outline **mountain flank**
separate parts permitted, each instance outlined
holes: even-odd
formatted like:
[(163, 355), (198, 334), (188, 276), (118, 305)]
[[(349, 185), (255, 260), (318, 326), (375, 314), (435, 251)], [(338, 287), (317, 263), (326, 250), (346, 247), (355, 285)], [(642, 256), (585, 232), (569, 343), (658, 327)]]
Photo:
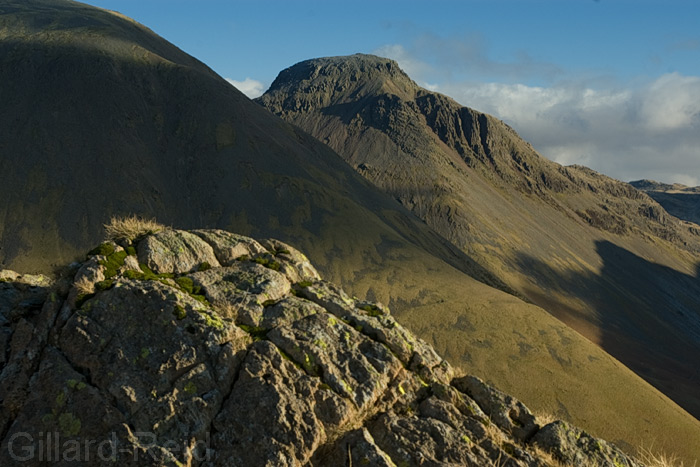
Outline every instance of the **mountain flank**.
[(681, 219), (700, 225), (700, 187), (690, 187), (680, 184), (666, 184), (648, 180), (630, 181), (631, 185), (647, 194), (660, 204), (671, 214)]
[[(440, 356), (465, 372), (482, 376), (538, 413), (550, 413), (632, 453), (637, 447), (653, 445), (689, 460), (699, 457), (700, 423), (605, 352), (543, 310), (501, 290), (509, 288), (493, 274), (359, 174), (336, 153), (304, 131), (277, 118), (242, 94), (204, 65), (127, 17), (74, 2), (58, 0), (1, 1), (0, 6), (0, 96), (2, 103), (0, 140), (0, 265), (23, 274), (52, 271), (74, 261), (85, 262), (84, 251), (103, 240), (102, 226), (113, 216), (134, 213), (182, 229), (221, 229), (259, 238), (277, 238), (304, 251), (324, 278), (340, 285), (349, 295), (389, 305), (397, 321), (433, 346)], [(62, 421), (70, 427), (72, 419), (65, 415)], [(112, 388), (116, 397), (129, 397)]]
[(258, 102), (277, 115), (309, 132), (338, 152), (356, 171), (401, 203), (520, 296), (546, 310), (606, 350), (695, 415), (700, 417), (700, 371), (694, 356), (700, 354), (700, 282), (697, 275), (700, 262), (700, 229), (673, 216), (653, 199), (628, 184), (610, 178), (582, 166), (565, 167), (543, 158), (502, 121), (461, 105), (446, 96), (419, 87), (391, 59), (359, 54), (353, 56), (312, 59), (283, 70)]
[[(99, 244), (81, 264), (74, 264), (53, 285), (44, 276), (24, 276), (8, 271), (0, 272), (0, 318), (3, 324), (0, 367), (2, 466), (65, 465), (89, 461), (91, 465), (253, 466), (346, 465), (408, 466), (427, 465), (503, 466), (612, 465), (634, 467), (642, 465), (619, 449), (562, 421), (541, 421), (525, 405), (473, 376), (459, 375), (435, 350), (398, 323), (385, 305), (352, 298), (334, 284), (324, 281), (302, 253), (277, 239), (261, 241), (219, 230), (165, 231)], [(41, 447), (47, 432), (55, 445)]]

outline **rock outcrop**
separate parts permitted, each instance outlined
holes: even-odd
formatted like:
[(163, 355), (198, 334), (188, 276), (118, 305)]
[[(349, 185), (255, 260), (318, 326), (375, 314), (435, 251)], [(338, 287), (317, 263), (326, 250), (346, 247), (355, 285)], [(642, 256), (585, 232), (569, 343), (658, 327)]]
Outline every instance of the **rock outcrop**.
[[(695, 224), (700, 225), (700, 187), (690, 187), (680, 184), (669, 184), (661, 183), (650, 180), (640, 180), (630, 182), (631, 185), (644, 192), (662, 206), (670, 214), (684, 220)], [(700, 234), (700, 229), (692, 225), (691, 229)]]
[(84, 461), (94, 465), (180, 465), (230, 466), (359, 465), (409, 466), (416, 465), (535, 466), (554, 465), (555, 460), (583, 465), (639, 465), (613, 446), (588, 436), (560, 421), (544, 425), (522, 404), (473, 376), (460, 376), (434, 349), (401, 326), (384, 305), (356, 299), (322, 278), (301, 252), (277, 240), (256, 240), (220, 230), (163, 230), (132, 242), (107, 241), (90, 252), (84, 262), (71, 265), (57, 281), (3, 271), (0, 277), (0, 426), (2, 442), (0, 465), (67, 465)]

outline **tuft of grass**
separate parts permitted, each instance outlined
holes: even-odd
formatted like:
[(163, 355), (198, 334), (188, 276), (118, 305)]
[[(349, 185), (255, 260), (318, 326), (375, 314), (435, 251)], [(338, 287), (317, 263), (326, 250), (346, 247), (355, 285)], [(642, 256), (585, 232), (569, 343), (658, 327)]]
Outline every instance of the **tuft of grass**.
[(539, 413), (534, 415), (536, 415), (536, 422), (542, 427), (554, 422), (560, 420), (559, 418), (554, 415), (550, 413)]
[[(652, 448), (641, 447), (638, 457), (641, 463), (648, 467), (685, 467), (684, 462), (680, 460), (677, 456), (659, 452), (654, 452)], [(697, 467), (697, 461), (691, 466), (692, 467)]]
[(78, 280), (74, 282), (74, 286), (76, 290), (78, 296), (83, 295), (87, 295), (95, 293), (94, 287), (94, 283), (87, 279), (87, 277), (83, 276)]
[[(537, 459), (544, 463), (547, 467), (567, 467), (569, 464), (564, 463), (555, 457), (553, 454), (537, 445), (532, 446), (528, 447), (529, 452)], [(584, 467), (590, 467), (589, 465)]]
[(134, 215), (122, 217), (115, 216), (111, 218), (107, 224), (104, 224), (105, 232), (108, 238), (116, 242), (124, 242), (131, 243), (135, 240), (141, 237), (159, 232), (166, 229), (165, 225), (160, 224), (154, 219), (144, 219)]

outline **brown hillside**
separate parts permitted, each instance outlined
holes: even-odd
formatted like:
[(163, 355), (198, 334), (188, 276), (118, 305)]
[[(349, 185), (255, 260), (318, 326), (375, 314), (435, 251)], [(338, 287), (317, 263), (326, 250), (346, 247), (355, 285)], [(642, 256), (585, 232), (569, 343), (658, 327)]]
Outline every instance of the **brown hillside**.
[(648, 180), (630, 181), (631, 185), (644, 192), (660, 204), (671, 214), (681, 219), (700, 225), (700, 187), (690, 187), (680, 184), (664, 184)]
[(700, 285), (696, 269), (700, 259), (700, 229), (669, 215), (659, 204), (633, 187), (580, 166), (564, 167), (542, 157), (509, 126), (490, 116), (462, 106), (446, 96), (420, 88), (391, 60), (365, 55), (308, 60), (282, 71), (259, 103), (312, 134), (342, 155), (357, 171), (399, 201), (523, 297), (544, 308), (625, 363), (693, 413), (700, 416), (700, 373), (695, 356), (700, 354)]
[[(326, 146), (256, 105), (202, 64), (134, 22), (118, 15), (70, 1), (2, 1), (0, 5), (0, 98), (3, 104), (0, 120), (0, 170), (0, 264), (24, 272), (43, 271), (78, 258), (103, 235), (99, 226), (115, 214), (136, 213), (179, 228), (222, 228), (260, 237), (277, 237), (307, 252), (322, 274), (356, 296), (391, 304), (398, 318), (457, 364), (485, 377), (538, 411), (553, 412), (629, 449), (652, 442), (691, 460), (700, 444), (700, 423), (604, 352), (542, 310), (473, 278), (497, 283), (471, 259), (358, 174)], [(3, 339), (14, 321), (0, 321)], [(40, 401), (55, 395), (38, 394)]]

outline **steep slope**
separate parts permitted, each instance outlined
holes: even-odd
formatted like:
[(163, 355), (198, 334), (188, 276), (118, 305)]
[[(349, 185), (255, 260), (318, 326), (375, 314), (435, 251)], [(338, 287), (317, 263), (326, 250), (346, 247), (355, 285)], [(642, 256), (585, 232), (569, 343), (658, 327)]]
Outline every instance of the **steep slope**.
[[(80, 253), (103, 237), (100, 226), (114, 214), (137, 213), (180, 228), (224, 228), (255, 236), (280, 238), (305, 250), (324, 276), (342, 285), (350, 294), (390, 304), (398, 319), (471, 374), (481, 374), (536, 410), (554, 413), (624, 447), (655, 444), (690, 459), (697, 457), (699, 423), (608, 355), (540, 309), (473, 279), (496, 282), (468, 257), (355, 172), (338, 155), (306, 133), (269, 114), (198, 62), (140, 25), (118, 15), (71, 1), (1, 1), (0, 6), (0, 97), (2, 101), (0, 144), (0, 195), (0, 259), (3, 266), (29, 273), (80, 259)], [(8, 324), (2, 323), (4, 339)]]
[[(0, 307), (0, 318), (9, 323), (0, 363), (2, 466), (86, 463), (93, 465), (329, 466), (344, 465), (406, 466), (439, 465), (535, 467), (565, 463), (635, 467), (639, 464), (619, 449), (561, 421), (541, 422), (520, 402), (472, 376), (455, 377), (453, 368), (429, 346), (398, 324), (384, 305), (349, 298), (340, 288), (322, 279), (303, 254), (278, 240), (258, 241), (219, 230), (165, 231), (143, 237), (136, 244), (104, 242), (53, 287), (39, 278), (4, 272), (0, 300), (18, 295), (32, 298), (32, 306)], [(30, 325), (37, 331), (27, 345), (18, 346)]]
[(666, 184), (648, 180), (630, 181), (631, 185), (647, 194), (662, 206), (672, 215), (690, 222), (700, 225), (700, 187), (690, 187), (680, 184)]
[(420, 88), (391, 60), (365, 55), (307, 60), (283, 71), (258, 103), (311, 133), (340, 153), (357, 171), (400, 202), (522, 296), (543, 307), (625, 363), (693, 413), (700, 417), (700, 371), (695, 356), (700, 354), (700, 283), (696, 275), (700, 257), (700, 230), (667, 214), (659, 204), (632, 187), (580, 166), (563, 167), (540, 156), (509, 127), (497, 119), (462, 106), (445, 96)]

